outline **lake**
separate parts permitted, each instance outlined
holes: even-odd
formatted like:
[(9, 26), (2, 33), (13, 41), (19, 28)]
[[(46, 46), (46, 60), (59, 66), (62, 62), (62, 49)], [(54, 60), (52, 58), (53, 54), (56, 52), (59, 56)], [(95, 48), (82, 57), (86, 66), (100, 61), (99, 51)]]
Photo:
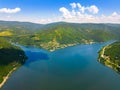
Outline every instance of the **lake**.
[(13, 73), (9, 79), (6, 83), (1, 90), (119, 90), (120, 88), (120, 75), (111, 69), (99, 63), (97, 58), (98, 56), (98, 51), (104, 46), (110, 43), (111, 42), (106, 42), (108, 43), (103, 43), (88, 45), (79, 45), (71, 47), (68, 47), (64, 49), (53, 51), (55, 52), (49, 52), (45, 50), (39, 48), (31, 47), (27, 47), (21, 46), (24, 50), (29, 59), (28, 59), (26, 63)]

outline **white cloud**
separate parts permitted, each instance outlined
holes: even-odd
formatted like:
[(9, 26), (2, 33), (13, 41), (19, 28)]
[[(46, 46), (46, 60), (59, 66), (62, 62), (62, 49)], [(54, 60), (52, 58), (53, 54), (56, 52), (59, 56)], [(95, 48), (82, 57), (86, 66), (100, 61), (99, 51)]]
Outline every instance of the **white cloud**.
[(7, 16), (7, 18), (10, 18), (12, 16)]
[(88, 11), (94, 14), (97, 14), (99, 10), (97, 7), (98, 6), (93, 5), (91, 6), (86, 8)]
[(76, 14), (75, 10), (72, 10), (72, 15), (75, 16)]
[(61, 12), (62, 12), (64, 18), (72, 18), (71, 12), (66, 8), (64, 7), (62, 7), (58, 10)]
[(117, 12), (113, 12), (112, 15), (113, 16), (117, 16), (118, 15)]
[(64, 17), (60, 20), (68, 22), (83, 23), (120, 23), (120, 14), (116, 13), (118, 12), (114, 12), (110, 15), (106, 15), (108, 16), (102, 14), (101, 16), (99, 13), (99, 16), (93, 14), (98, 14), (99, 10), (97, 6), (96, 5), (86, 6), (88, 7), (83, 6), (79, 3), (72, 3), (71, 5), (70, 3), (72, 10), (70, 10), (64, 7), (60, 8), (60, 10), (58, 10), (62, 13), (62, 17)]
[[(67, 22), (80, 23), (119, 23), (120, 25), (120, 12), (112, 11), (114, 12), (109, 15), (107, 15), (101, 14), (100, 16), (99, 9), (96, 5), (94, 5), (84, 6), (79, 3), (72, 3), (70, 4), (71, 8), (70, 9), (65, 7), (62, 7), (58, 10), (62, 13), (61, 14), (60, 16), (54, 16), (50, 18), (40, 18), (39, 16), (37, 17), (31, 17), (33, 16), (25, 17), (20, 17), (16, 15), (12, 14), (9, 17), (8, 14), (2, 15), (4, 14), (0, 14), (0, 20), (5, 20), (14, 21), (12, 20), (19, 21), (26, 21), (45, 24), (47, 23), (58, 22), (63, 21)], [(2, 8), (1, 10), (0, 8), (0, 13), (16, 13), (22, 10), (19, 8), (12, 9), (6, 8)]]
[(70, 3), (70, 4), (73, 9), (76, 8), (77, 4), (76, 6), (76, 3)]
[(1, 8), (0, 11), (0, 13), (11, 13), (9, 14), (20, 12), (22, 10), (20, 8), (16, 8), (12, 9), (8, 8)]
[(96, 16), (88, 14), (83, 14), (79, 12), (77, 12), (77, 15), (72, 18), (70, 18), (62, 19), (62, 21), (68, 22), (81, 23), (119, 23), (120, 25), (120, 14), (117, 14), (115, 17), (113, 12), (111, 15), (107, 16), (103, 15), (99, 16)]
[(80, 11), (80, 12), (85, 13), (85, 11), (87, 11), (93, 14), (97, 14), (99, 10), (97, 6), (93, 5), (92, 5), (88, 7), (83, 6), (79, 3), (76, 4), (78, 8)]
[[(61, 16), (52, 18), (44, 19), (46, 18), (42, 19), (39, 19), (41, 20), (35, 19), (39, 21), (34, 21), (34, 22), (46, 24), (47, 23), (59, 22), (62, 21), (76, 23), (119, 23), (120, 25), (120, 14), (116, 13), (118, 12), (113, 12), (112, 14), (108, 16), (104, 15), (99, 16), (95, 16), (92, 14), (84, 14), (86, 13), (83, 14), (82, 12), (78, 11), (75, 12), (73, 11), (69, 11), (67, 8), (67, 11), (68, 11), (70, 12), (65, 15), (64, 17), (63, 14), (61, 18)], [(66, 8), (65, 10), (63, 8), (63, 12), (64, 11), (66, 11)], [(75, 13), (73, 15), (73, 12)], [(68, 17), (67, 15), (68, 14)]]
[(77, 3), (77, 6), (82, 13), (86, 12), (85, 11), (85, 7), (83, 6), (79, 3)]
[(81, 9), (82, 7), (80, 3), (77, 3), (78, 8)]
[(70, 5), (72, 9), (72, 11), (70, 11), (66, 8), (64, 7), (62, 7), (58, 10), (62, 13), (63, 17), (63, 18), (67, 19), (72, 18), (79, 18), (81, 16), (85, 16), (81, 14), (83, 14), (87, 15), (86, 11), (92, 14), (97, 14), (99, 10), (97, 7), (98, 6), (92, 5), (89, 7), (82, 6), (80, 3), (71, 3)]

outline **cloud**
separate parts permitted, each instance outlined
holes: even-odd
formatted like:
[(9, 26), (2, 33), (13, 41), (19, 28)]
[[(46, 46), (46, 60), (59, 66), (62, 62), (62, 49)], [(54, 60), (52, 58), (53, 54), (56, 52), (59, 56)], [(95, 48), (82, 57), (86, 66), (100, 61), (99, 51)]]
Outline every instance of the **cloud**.
[[(48, 23), (59, 22), (64, 21), (64, 22), (79, 23), (119, 23), (120, 25), (120, 14), (116, 13), (118, 12), (113, 12), (112, 14), (105, 16), (107, 15), (102, 15), (96, 16), (95, 14), (95, 16), (92, 14), (88, 14), (84, 13), (84, 14), (79, 11), (71, 10), (73, 11), (71, 11), (64, 7), (64, 8), (61, 9), (64, 14), (66, 15), (58, 16), (54, 16), (53, 18), (49, 18), (45, 19), (47, 18), (42, 19), (41, 17), (41, 19), (35, 18), (37, 19), (33, 18), (35, 19), (31, 19), (31, 23), (32, 22), (45, 24)], [(22, 21), (29, 21), (30, 21), (30, 18), (29, 18), (26, 20), (26, 18)], [(21, 17), (20, 20), (22, 20)], [(69, 12), (67, 13), (64, 12)]]
[[(61, 15), (59, 16), (55, 15), (57, 16), (52, 16), (49, 18), (48, 16), (48, 18), (32, 17), (33, 16), (26, 17), (22, 17), (16, 16), (12, 14), (11, 15), (7, 14), (4, 15), (0, 14), (0, 20), (18, 21), (22, 21), (22, 22), (24, 21), (38, 23), (46, 24), (47, 23), (59, 22), (62, 21), (76, 23), (119, 23), (120, 25), (120, 13), (115, 11), (112, 11), (114, 12), (108, 15), (104, 15), (104, 14), (100, 12), (99, 8), (95, 5), (89, 5), (85, 6), (80, 4), (81, 3), (77, 3), (74, 2), (69, 4), (70, 6), (70, 8), (63, 7), (59, 8), (59, 12), (61, 12)], [(21, 11), (21, 9), (19, 8), (10, 9), (8, 8), (1, 8), (0, 11), (0, 13), (16, 13)]]
[(79, 3), (70, 3), (70, 5), (72, 8), (73, 9), (78, 8), (80, 12), (84, 13), (85, 11), (89, 11), (88, 12), (93, 14), (97, 14), (99, 11), (98, 7), (94, 5), (88, 6), (90, 7), (83, 6)]
[(67, 8), (63, 7), (58, 10), (61, 12), (62, 12), (64, 18), (72, 18), (71, 12), (70, 12)]
[[(72, 18), (77, 18), (75, 17), (79, 18), (79, 16), (83, 17), (84, 16), (90, 16), (88, 15), (86, 14), (88, 13), (87, 12), (91, 13), (92, 14), (97, 14), (99, 10), (97, 7), (98, 6), (92, 5), (88, 7), (83, 6), (79, 3), (71, 3), (70, 5), (72, 9), (72, 11), (69, 11), (67, 8), (63, 7), (62, 7), (58, 10), (62, 13), (63, 17), (63, 18), (67, 19)], [(76, 9), (77, 9), (77, 10), (76, 11)], [(82, 14), (83, 14), (84, 15), (82, 15)]]
[(117, 12), (113, 12), (112, 15), (113, 16), (118, 16)]
[(83, 6), (79, 3), (71, 3), (70, 5), (72, 9), (73, 10), (69, 10), (68, 8), (63, 7), (58, 10), (62, 13), (62, 19), (60, 20), (68, 22), (83, 23), (120, 23), (120, 14), (116, 13), (118, 12), (113, 12), (112, 14), (108, 15), (107, 16), (102, 14), (103, 15), (98, 14), (100, 15), (96, 15), (99, 13), (99, 9), (96, 5), (86, 6), (88, 7), (84, 6)]
[(20, 12), (22, 10), (20, 8), (16, 8), (12, 9), (8, 8), (1, 8), (0, 11), (0, 13), (11, 13), (9, 14)]
[(79, 3), (76, 4), (79, 9), (82, 13), (84, 13), (86, 8)]
[(99, 8), (98, 10), (97, 6), (93, 5), (91, 6), (86, 8), (88, 11), (94, 14), (97, 14), (99, 12)]
[[(63, 14), (63, 18), (67, 19), (70, 18), (74, 18), (80, 16), (81, 14), (86, 14), (86, 12), (88, 12), (92, 14), (97, 14), (99, 11), (98, 7), (94, 5), (92, 5), (88, 7), (83, 6), (79, 3), (70, 3), (70, 5), (72, 9), (72, 11), (70, 11), (66, 8), (64, 7), (62, 7), (58, 10)], [(74, 11), (77, 9), (79, 11)], [(84, 15), (81, 16), (83, 17)], [(87, 16), (89, 16), (88, 14)]]
[(76, 6), (76, 3), (70, 3), (70, 5), (73, 9), (76, 8), (77, 4)]

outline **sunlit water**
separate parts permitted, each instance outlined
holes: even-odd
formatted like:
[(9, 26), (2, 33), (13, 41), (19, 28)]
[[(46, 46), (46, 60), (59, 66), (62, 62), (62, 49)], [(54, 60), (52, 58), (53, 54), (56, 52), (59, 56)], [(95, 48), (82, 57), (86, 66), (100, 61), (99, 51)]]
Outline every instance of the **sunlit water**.
[(99, 63), (97, 59), (98, 55), (98, 52), (102, 46), (106, 45), (111, 42), (107, 42), (107, 43), (96, 44), (90, 45), (81, 45), (70, 47), (64, 49), (58, 50), (54, 52), (49, 52), (42, 49), (31, 47), (25, 47), (21, 46), (24, 50), (29, 59), (27, 60), (26, 64), (21, 67), (16, 71), (14, 72), (1, 90), (119, 90), (120, 88), (120, 75), (111, 69)]

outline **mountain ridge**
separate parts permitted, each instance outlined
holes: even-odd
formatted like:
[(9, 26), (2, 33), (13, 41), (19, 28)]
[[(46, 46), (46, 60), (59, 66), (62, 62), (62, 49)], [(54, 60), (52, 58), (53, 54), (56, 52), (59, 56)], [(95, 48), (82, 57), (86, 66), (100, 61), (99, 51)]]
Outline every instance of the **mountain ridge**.
[(68, 46), (72, 46), (78, 44), (89, 44), (97, 42), (102, 42), (110, 40), (119, 39), (120, 39), (119, 34), (120, 36), (120, 24), (108, 24), (84, 23), (73, 23), (61, 22), (46, 24), (38, 24), (25, 22), (7, 21), (0, 21), (0, 33), (1, 37), (5, 38), (12, 42), (17, 43), (28, 46), (34, 46), (46, 49), (46, 50), (53, 51), (57, 49), (63, 48)]

